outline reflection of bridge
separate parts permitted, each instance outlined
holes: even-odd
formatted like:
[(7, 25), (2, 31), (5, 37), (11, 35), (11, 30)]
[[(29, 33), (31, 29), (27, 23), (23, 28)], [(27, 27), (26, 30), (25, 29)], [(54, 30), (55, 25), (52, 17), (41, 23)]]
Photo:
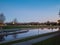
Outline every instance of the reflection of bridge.
[(0, 32), (0, 35), (10, 35), (20, 33), (24, 33), (30, 31), (28, 30), (19, 30), (19, 31), (7, 32), (8, 31), (2, 32)]
[(0, 41), (1, 41), (5, 40), (3, 35), (0, 35)]
[(0, 41), (4, 41), (5, 40), (4, 36), (13, 35), (14, 38), (16, 38), (16, 34), (21, 33), (25, 33), (29, 31), (30, 30), (20, 30), (20, 31), (8, 32), (0, 33)]

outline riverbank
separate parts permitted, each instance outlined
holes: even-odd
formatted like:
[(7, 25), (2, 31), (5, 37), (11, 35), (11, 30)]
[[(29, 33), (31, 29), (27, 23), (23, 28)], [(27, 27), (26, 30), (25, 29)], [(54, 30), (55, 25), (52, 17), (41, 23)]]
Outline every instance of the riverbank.
[(51, 29), (55, 29), (59, 28), (60, 30), (60, 26), (54, 26), (42, 25), (30, 25), (32, 26), (26, 25), (21, 25), (19, 26), (5, 26), (1, 28), (3, 29), (0, 29), (0, 32), (12, 32), (10, 31), (14, 32), (12, 31), (24, 30), (35, 29), (39, 28), (42, 29), (46, 28)]
[(50, 35), (56, 33), (60, 33), (60, 31), (55, 31), (57, 32), (52, 32), (40, 35), (33, 36), (22, 39), (18, 39), (14, 40), (1, 43), (0, 44), (0, 45), (4, 45), (13, 44), (19, 42), (20, 43), (21, 42), (28, 41), (29, 40), (38, 38), (44, 36)]
[(13, 26), (9, 25), (11, 26), (3, 26), (2, 29), (12, 29), (16, 28), (20, 29), (25, 28), (60, 28), (60, 26), (54, 25), (56, 26), (48, 25), (25, 25), (15, 26), (17, 25)]
[(56, 33), (49, 35), (40, 37), (35, 39), (29, 40), (24, 42), (12, 44), (13, 45), (32, 45), (33, 43), (40, 42), (47, 39), (51, 38), (60, 34), (60, 33)]
[(33, 44), (34, 45), (60, 45), (60, 35), (58, 35), (56, 36), (43, 41)]

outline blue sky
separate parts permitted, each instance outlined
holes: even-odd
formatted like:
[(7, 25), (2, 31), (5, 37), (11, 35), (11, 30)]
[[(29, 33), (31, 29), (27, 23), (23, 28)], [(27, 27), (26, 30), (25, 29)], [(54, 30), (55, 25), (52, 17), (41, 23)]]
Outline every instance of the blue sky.
[(50, 21), (54, 21), (54, 22), (59, 19), (58, 13), (60, 8), (60, 0), (0, 0), (0, 13), (3, 13), (4, 14), (6, 18), (5, 22), (9, 22), (15, 19), (16, 17), (18, 21), (19, 22), (45, 22), (49, 20)]

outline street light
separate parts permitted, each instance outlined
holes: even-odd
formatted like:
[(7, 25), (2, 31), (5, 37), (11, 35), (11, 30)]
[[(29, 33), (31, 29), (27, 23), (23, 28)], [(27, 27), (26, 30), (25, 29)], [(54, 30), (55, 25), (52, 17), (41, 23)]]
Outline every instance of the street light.
[(60, 9), (59, 11), (59, 18), (60, 16)]

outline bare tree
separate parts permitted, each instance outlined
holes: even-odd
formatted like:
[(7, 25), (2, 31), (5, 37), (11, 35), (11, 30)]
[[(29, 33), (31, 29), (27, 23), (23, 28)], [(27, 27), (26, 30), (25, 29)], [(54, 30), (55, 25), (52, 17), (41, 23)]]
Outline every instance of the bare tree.
[(5, 17), (2, 12), (0, 15), (0, 23), (4, 23), (5, 19)]
[(60, 9), (59, 11), (59, 18), (60, 16)]
[(13, 20), (13, 24), (16, 24), (17, 23), (17, 19), (16, 18)]

